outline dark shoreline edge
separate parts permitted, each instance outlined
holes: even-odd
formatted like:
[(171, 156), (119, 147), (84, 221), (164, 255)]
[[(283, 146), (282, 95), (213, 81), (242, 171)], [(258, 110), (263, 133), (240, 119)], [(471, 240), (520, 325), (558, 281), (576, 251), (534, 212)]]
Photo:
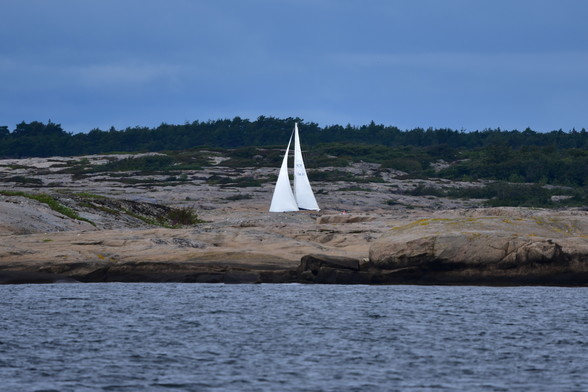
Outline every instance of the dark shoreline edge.
[[(379, 277), (370, 280), (357, 276), (350, 280), (318, 280), (312, 281), (298, 278), (293, 270), (283, 273), (267, 272), (259, 275), (243, 273), (208, 274), (185, 276), (175, 276), (165, 275), (159, 276), (134, 274), (126, 276), (117, 275), (107, 276), (102, 279), (76, 279), (71, 277), (54, 274), (16, 271), (0, 272), (0, 285), (51, 284), (88, 283), (172, 283), (199, 284), (205, 283), (220, 284), (286, 284), (290, 283), (307, 284), (356, 285), (370, 285), (374, 286), (395, 285), (451, 286), (477, 286), (500, 287), (535, 286), (566, 287), (588, 287), (588, 276), (558, 276), (548, 277), (532, 276), (522, 279), (509, 279), (505, 278), (495, 279), (445, 279), (430, 277), (425, 277), (418, 279), (383, 279)], [(257, 279), (258, 275), (262, 279)]]
[(418, 267), (411, 267), (394, 270), (383, 270), (363, 265), (356, 259), (315, 254), (302, 257), (300, 265), (297, 269), (279, 269), (269, 270), (254, 266), (248, 267), (231, 267), (220, 263), (212, 265), (160, 262), (138, 263), (134, 262), (103, 265), (83, 263), (60, 264), (34, 269), (21, 266), (0, 270), (0, 285), (74, 283), (105, 283), (112, 282), (135, 283), (215, 283), (236, 284), (287, 283), (353, 285), (428, 285), (498, 286), (535, 286), (588, 287), (588, 271), (574, 271), (569, 268), (527, 270), (523, 273), (516, 270), (472, 270), (456, 269), (442, 270)]

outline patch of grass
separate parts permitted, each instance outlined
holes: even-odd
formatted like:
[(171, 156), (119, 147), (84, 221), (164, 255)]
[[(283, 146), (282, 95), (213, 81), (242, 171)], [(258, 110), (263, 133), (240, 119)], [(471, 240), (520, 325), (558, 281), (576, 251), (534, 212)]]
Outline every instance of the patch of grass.
[(244, 147), (239, 148), (224, 150), (224, 155), (228, 157), (228, 159), (222, 162), (220, 166), (235, 167), (233, 168), (252, 167), (279, 167), (280, 164), (283, 158), (283, 150), (279, 149), (275, 150), (270, 148)]
[(410, 210), (415, 209), (415, 206), (408, 204), (403, 203), (398, 201), (399, 200), (392, 199), (390, 199), (386, 201), (386, 204), (392, 206), (402, 206)]
[(361, 183), (368, 183), (373, 182), (380, 183), (385, 181), (381, 177), (371, 176), (357, 176), (351, 173), (347, 172), (343, 170), (331, 170), (321, 171), (311, 170), (308, 175), (310, 182), (338, 182)]
[(126, 209), (123, 209), (123, 212), (128, 215), (132, 217), (140, 220), (147, 224), (157, 226), (165, 226), (163, 223), (158, 220), (138, 214)]
[(0, 191), (0, 194), (7, 196), (16, 196), (25, 197), (43, 203), (47, 205), (53, 210), (62, 214), (72, 219), (84, 221), (96, 226), (94, 222), (80, 216), (72, 209), (61, 204), (55, 199), (51, 196), (46, 194), (31, 194), (23, 192), (17, 191)]
[(185, 207), (181, 208), (170, 208), (167, 212), (154, 217), (150, 217), (133, 212), (127, 209), (123, 209), (123, 213), (140, 220), (149, 225), (158, 226), (172, 229), (186, 226), (198, 224), (204, 222), (198, 218), (197, 214), (191, 207)]
[[(95, 182), (109, 182), (113, 181), (125, 184), (137, 186), (149, 186), (153, 185), (172, 186), (176, 186), (184, 184), (189, 181), (187, 175), (183, 174), (178, 176), (174, 175), (169, 176), (163, 179), (159, 179), (151, 177), (145, 178), (133, 178), (130, 174), (126, 173), (108, 173), (109, 178), (97, 178), (92, 180)], [(150, 173), (153, 174), (165, 174), (163, 173)]]
[[(440, 188), (432, 187), (421, 184), (412, 189), (400, 193), (416, 196), (430, 196), (469, 199), (487, 199), (485, 204), (492, 207), (507, 206), (536, 207), (549, 208), (559, 206), (585, 206), (588, 202), (588, 194), (585, 189), (581, 188), (567, 190), (561, 189), (549, 189), (539, 184), (527, 184), (498, 182), (494, 182), (481, 186), (462, 188)], [(557, 196), (559, 195), (567, 195), (571, 197), (562, 199), (556, 202), (552, 200), (552, 196)]]
[(188, 178), (186, 174), (182, 174), (178, 176), (174, 175), (170, 176), (165, 179), (166, 182), (184, 182), (188, 181)]
[(423, 169), (423, 165), (420, 159), (411, 157), (400, 157), (396, 158), (392, 158), (387, 160), (382, 163), (382, 168), (389, 168), (402, 171), (414, 175), (418, 175), (422, 173)]
[(79, 193), (74, 193), (75, 196), (78, 196), (85, 199), (107, 199), (107, 197), (106, 196), (94, 194), (86, 192), (77, 192)]
[(358, 186), (351, 186), (347, 187), (339, 188), (338, 191), (357, 191), (370, 192), (374, 191), (371, 189)]
[(250, 194), (236, 194), (238, 195), (233, 195), (223, 198), (226, 200), (234, 201), (241, 200), (251, 199), (254, 197)]
[(111, 208), (105, 207), (107, 206), (97, 205), (96, 204), (89, 202), (82, 202), (79, 204), (83, 207), (89, 208), (104, 212), (111, 215), (118, 215), (121, 213), (120, 212)]
[(120, 159), (109, 159), (109, 162), (97, 165), (93, 165), (86, 159), (69, 163), (67, 168), (61, 171), (64, 173), (68, 173), (72, 174), (74, 179), (82, 178), (88, 174), (108, 172), (113, 173), (122, 172), (126, 173), (131, 172), (135, 172), (142, 175), (156, 174), (157, 173), (166, 174), (171, 171), (188, 170), (201, 170), (201, 160), (195, 162), (189, 157), (184, 157), (180, 155), (171, 156), (167, 155), (150, 155), (137, 157), (133, 156)]
[(174, 170), (189, 170), (193, 171), (202, 169), (202, 167), (211, 165), (211, 161), (210, 157), (211, 153), (208, 151), (203, 151), (199, 149), (187, 149), (189, 150), (173, 151), (165, 151), (164, 153), (174, 159), (174, 164), (173, 166)]
[(0, 167), (7, 167), (14, 170), (20, 169), (24, 169), (28, 170), (30, 169), (34, 169), (34, 167), (27, 166), (23, 165), (12, 164), (10, 165), (0, 165)]
[(41, 179), (27, 177), (19, 175), (17, 176), (16, 176), (5, 178), (0, 179), (1, 182), (12, 182), (20, 184), (29, 185), (42, 185), (43, 183)]
[(116, 179), (111, 179), (97, 178), (92, 181), (99, 182), (107, 182), (114, 181), (119, 182), (123, 184), (134, 185), (151, 185), (164, 184), (169, 187), (172, 183), (168, 182), (165, 180), (160, 180), (152, 178), (138, 179), (134, 178), (130, 178), (130, 176), (118, 176), (111, 174), (108, 176)]
[(233, 177), (228, 177), (213, 175), (206, 180), (207, 184), (214, 185), (219, 185), (223, 187), (229, 187), (227, 186), (238, 187), (261, 187), (265, 183), (253, 177), (249, 176), (232, 178)]
[(345, 171), (339, 170), (328, 170), (326, 171), (309, 171), (309, 177), (312, 181), (329, 182), (335, 182), (339, 181), (348, 182), (355, 182), (356, 178), (351, 174)]
[(425, 184), (419, 184), (414, 188), (400, 192), (399, 193), (405, 194), (413, 196), (426, 196), (447, 197), (448, 195), (448, 191), (443, 189), (424, 185)]
[(124, 159), (112, 161), (103, 165), (95, 166), (94, 171), (130, 171), (149, 172), (166, 170), (170, 169), (174, 162), (172, 157), (165, 155), (147, 155), (148, 156), (122, 158)]

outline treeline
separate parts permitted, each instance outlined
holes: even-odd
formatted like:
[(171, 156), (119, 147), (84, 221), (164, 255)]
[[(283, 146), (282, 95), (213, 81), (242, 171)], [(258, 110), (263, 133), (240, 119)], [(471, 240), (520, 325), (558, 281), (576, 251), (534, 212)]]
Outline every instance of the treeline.
[[(532, 183), (584, 187), (588, 187), (588, 134), (585, 129), (578, 131), (539, 133), (529, 129), (522, 131), (504, 131), (497, 129), (469, 132), (446, 129), (415, 129), (403, 131), (397, 128), (373, 123), (359, 127), (334, 125), (320, 128), (317, 123), (307, 123), (297, 118), (280, 119), (271, 117), (259, 117), (255, 122), (237, 117), (231, 120), (226, 119), (177, 125), (162, 124), (155, 128), (137, 127), (118, 130), (112, 128), (106, 131), (95, 129), (87, 133), (74, 134), (63, 130), (59, 124), (38, 122), (20, 123), (11, 131), (5, 126), (0, 128), (0, 158), (67, 156), (120, 152), (177, 151), (172, 155), (192, 149), (192, 156), (200, 147), (231, 149), (226, 165), (247, 166), (277, 166), (282, 161), (281, 153), (291, 134), (295, 122), (299, 121), (308, 168), (341, 166), (358, 161), (378, 163), (384, 168), (400, 170), (412, 177), (437, 177), (468, 181), (482, 179), (515, 183)], [(173, 162), (174, 166), (203, 164), (206, 160), (200, 157), (191, 156), (189, 162)], [(256, 149), (273, 146), (278, 149)]]
[(469, 150), (495, 146), (500, 150), (515, 151), (524, 147), (546, 147), (557, 150), (568, 149), (588, 149), (588, 134), (585, 129), (565, 132), (561, 130), (544, 133), (536, 132), (530, 129), (506, 131), (496, 129), (468, 132), (446, 129), (423, 129), (401, 130), (397, 127), (371, 123), (363, 126), (335, 125), (321, 127), (317, 124), (296, 118), (283, 119), (261, 116), (253, 121), (239, 118), (212, 120), (204, 122), (196, 121), (179, 125), (163, 124), (155, 128), (135, 127), (118, 130), (114, 128), (107, 130), (94, 129), (87, 133), (72, 133), (65, 130), (58, 124), (52, 122), (44, 123), (40, 122), (20, 123), (12, 130), (5, 126), (0, 126), (0, 158), (64, 156), (118, 152), (181, 150), (204, 146), (226, 148), (234, 148), (250, 146), (285, 146), (292, 131), (295, 121), (299, 122), (304, 145), (308, 147), (326, 143), (338, 143), (372, 145), (395, 147), (405, 146), (428, 147), (449, 150)]

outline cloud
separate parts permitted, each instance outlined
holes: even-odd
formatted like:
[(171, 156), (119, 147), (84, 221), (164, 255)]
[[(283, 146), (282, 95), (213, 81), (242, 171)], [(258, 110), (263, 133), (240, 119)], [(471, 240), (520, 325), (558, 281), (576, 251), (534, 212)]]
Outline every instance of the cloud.
[(1, 3), (0, 56), (0, 122), (10, 123), (51, 118), (66, 125), (87, 123), (86, 129), (112, 124), (120, 126), (224, 117), (269, 115), (300, 116), (322, 124), (380, 122), (405, 127), (420, 126), (485, 127), (497, 124), (515, 127), (537, 124), (562, 127), (586, 121), (584, 108), (588, 102), (588, 43), (583, 19), (588, 9), (585, 1), (504, 0), (474, 4), (469, 0), (368, 1), (336, 0), (265, 0), (237, 1), (171, 0), (79, 1), (8, 0)]
[(110, 64), (92, 64), (76, 67), (70, 69), (70, 75), (86, 86), (94, 88), (102, 88), (106, 86), (116, 86), (117, 88), (134, 87), (150, 84), (164, 80), (170, 81), (179, 78), (185, 72), (185, 68), (179, 65), (150, 63), (145, 64), (112, 63)]
[(557, 75), (561, 75), (565, 73), (588, 76), (588, 52), (543, 52), (537, 53), (503, 52), (493, 53), (459, 52), (428, 52), (424, 53), (337, 53), (329, 56), (331, 64), (337, 64), (342, 67), (370, 69), (416, 67), (442, 70), (461, 71), (467, 70), (471, 71), (480, 70), (494, 72), (529, 73), (539, 73)]

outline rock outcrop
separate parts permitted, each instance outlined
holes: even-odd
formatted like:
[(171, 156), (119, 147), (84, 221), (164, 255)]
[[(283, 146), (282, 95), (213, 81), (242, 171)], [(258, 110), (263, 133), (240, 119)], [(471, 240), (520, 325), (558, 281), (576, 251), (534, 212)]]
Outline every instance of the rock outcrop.
[(516, 216), (516, 210), (510, 210), (515, 216), (487, 216), (421, 219), (408, 224), (393, 227), (371, 245), (366, 268), (394, 275), (411, 275), (405, 283), (480, 284), (549, 284), (582, 285), (588, 284), (588, 228), (588, 221), (585, 216), (577, 217), (567, 214), (559, 217), (555, 214), (537, 214), (533, 216)]
[[(430, 284), (531, 284), (588, 285), (588, 211), (580, 209), (547, 210), (524, 208), (479, 208), (483, 200), (410, 195), (405, 192), (418, 187), (467, 187), (484, 185), (480, 183), (457, 183), (439, 179), (409, 179), (365, 163), (355, 163), (341, 170), (364, 179), (358, 187), (336, 181), (318, 182), (317, 194), (322, 210), (279, 214), (268, 212), (276, 167), (237, 168), (221, 165), (227, 158), (214, 153), (209, 157), (211, 164), (199, 170), (145, 173), (137, 171), (111, 173), (92, 169), (133, 155), (40, 158), (3, 160), (0, 165), (0, 283), (41, 283), (79, 281), (151, 281), (250, 283)], [(172, 211), (196, 211), (200, 223), (177, 228)], [(232, 183), (237, 178), (256, 178), (252, 185)], [(370, 181), (379, 175), (384, 181)]]
[(359, 283), (368, 284), (371, 282), (371, 274), (361, 272), (359, 260), (353, 258), (320, 254), (310, 254), (302, 257), (300, 265), (297, 271), (297, 280), (301, 282), (310, 283), (350, 284), (355, 284)]

